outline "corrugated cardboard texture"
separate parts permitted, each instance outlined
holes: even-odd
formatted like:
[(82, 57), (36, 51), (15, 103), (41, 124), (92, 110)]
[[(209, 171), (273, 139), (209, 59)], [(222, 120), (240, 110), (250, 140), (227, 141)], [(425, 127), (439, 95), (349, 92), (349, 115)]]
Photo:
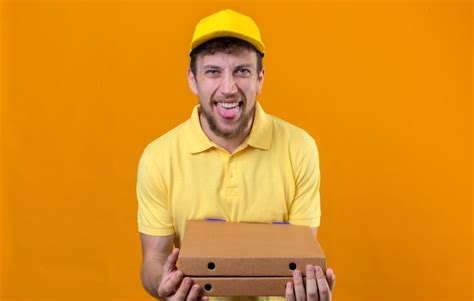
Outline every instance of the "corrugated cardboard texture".
[(201, 286), (203, 296), (285, 296), (285, 286), (287, 282), (292, 282), (292, 277), (216, 277), (210, 278), (192, 277), (193, 282)]
[(292, 276), (292, 272), (296, 267), (304, 273), (306, 264), (318, 265), (326, 270), (326, 261), (323, 251), (313, 236), (309, 227), (288, 225), (272, 224), (240, 223), (213, 222), (207, 221), (188, 221), (185, 231), (179, 259), (179, 268), (185, 275), (192, 276), (212, 277), (217, 276)]

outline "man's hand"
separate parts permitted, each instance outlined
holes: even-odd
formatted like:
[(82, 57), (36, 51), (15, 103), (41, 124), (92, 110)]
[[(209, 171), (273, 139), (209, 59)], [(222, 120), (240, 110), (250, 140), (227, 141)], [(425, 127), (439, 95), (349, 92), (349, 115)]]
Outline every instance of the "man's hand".
[(157, 290), (159, 298), (165, 298), (168, 300), (179, 301), (183, 300), (190, 301), (198, 300), (207, 301), (209, 297), (199, 297), (201, 289), (197, 284), (193, 285), (191, 278), (185, 277), (183, 280), (184, 274), (176, 268), (176, 263), (178, 259), (179, 251), (178, 249), (174, 249), (167, 259), (164, 266), (160, 284), (159, 285)]
[(285, 294), (288, 301), (328, 301), (332, 300), (331, 293), (335, 286), (335, 275), (332, 269), (327, 269), (326, 276), (319, 266), (306, 265), (306, 291), (301, 273), (298, 269), (293, 272), (293, 283), (287, 282)]

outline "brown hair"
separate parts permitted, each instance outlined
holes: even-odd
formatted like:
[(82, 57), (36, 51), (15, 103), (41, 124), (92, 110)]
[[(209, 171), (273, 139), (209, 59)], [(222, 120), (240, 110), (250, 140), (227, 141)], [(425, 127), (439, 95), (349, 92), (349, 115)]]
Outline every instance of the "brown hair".
[(256, 49), (253, 45), (246, 41), (237, 38), (229, 37), (222, 37), (218, 38), (212, 39), (198, 46), (191, 51), (190, 56), (190, 67), (192, 72), (196, 77), (196, 61), (199, 54), (213, 54), (219, 51), (223, 51), (226, 53), (234, 53), (240, 51), (241, 49), (254, 50), (257, 56), (257, 73), (260, 73), (263, 67), (262, 61), (263, 59), (263, 54)]

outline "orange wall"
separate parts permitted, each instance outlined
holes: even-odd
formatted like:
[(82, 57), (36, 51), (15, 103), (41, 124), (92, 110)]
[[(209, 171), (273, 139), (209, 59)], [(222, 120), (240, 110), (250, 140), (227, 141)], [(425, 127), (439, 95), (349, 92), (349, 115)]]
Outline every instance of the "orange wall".
[(0, 287), (0, 300), (107, 300), (150, 300), (141, 288), (139, 279), (140, 251), (136, 222), (135, 178), (138, 158), (147, 143), (189, 117), (196, 100), (186, 84), (187, 51), (194, 25), (201, 17), (222, 8), (230, 7), (253, 16), (260, 26), (267, 47), (265, 84), (261, 101), (266, 111), (306, 129), (317, 141), (320, 149), (322, 176), (322, 220), (320, 240), (338, 277), (334, 300), (472, 300), (472, 296), (472, 130), (472, 2), (391, 1), (386, 3), (347, 1), (296, 2), (214, 1), (189, 2), (129, 1), (39, 1), (4, 1), (2, 9), (2, 98), (0, 104), (1, 122)]

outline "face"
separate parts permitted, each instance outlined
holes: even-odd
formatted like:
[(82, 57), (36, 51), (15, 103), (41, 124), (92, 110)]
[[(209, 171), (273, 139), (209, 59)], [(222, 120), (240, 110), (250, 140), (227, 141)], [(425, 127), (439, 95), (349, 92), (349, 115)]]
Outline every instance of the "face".
[(209, 129), (217, 136), (228, 139), (235, 138), (245, 134), (253, 120), (255, 110), (256, 98), (260, 93), (263, 81), (263, 70), (257, 75), (257, 59), (255, 51), (242, 48), (233, 53), (217, 52), (211, 55), (198, 55), (196, 62), (196, 77), (189, 69), (188, 74), (188, 79), (192, 92), (198, 96), (201, 107), (201, 113)]

